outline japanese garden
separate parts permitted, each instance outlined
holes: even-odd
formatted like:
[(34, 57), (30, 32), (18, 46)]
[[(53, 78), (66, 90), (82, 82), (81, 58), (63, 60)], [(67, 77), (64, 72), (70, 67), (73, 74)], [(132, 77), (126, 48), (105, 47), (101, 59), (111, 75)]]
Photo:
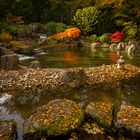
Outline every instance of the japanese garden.
[(0, 140), (98, 140), (135, 140), (140, 139), (140, 0), (41, 0), (0, 0)]

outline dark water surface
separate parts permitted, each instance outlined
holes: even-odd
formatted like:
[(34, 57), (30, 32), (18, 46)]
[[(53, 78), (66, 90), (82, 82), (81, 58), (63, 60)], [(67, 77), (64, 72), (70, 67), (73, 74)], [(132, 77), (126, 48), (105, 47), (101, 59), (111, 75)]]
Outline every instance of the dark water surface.
[[(55, 99), (64, 98), (73, 100), (77, 102), (80, 106), (84, 108), (89, 102), (93, 101), (98, 102), (96, 101), (111, 102), (117, 104), (118, 102), (125, 103), (136, 106), (136, 107), (140, 107), (140, 85), (139, 83), (135, 83), (133, 84), (126, 85), (122, 88), (117, 89), (105, 88), (100, 88), (93, 90), (86, 89), (82, 89), (71, 91), (58, 91), (44, 92), (43, 90), (39, 89), (35, 92), (37, 93), (32, 93), (28, 92), (17, 95), (7, 104), (3, 105), (0, 105), (0, 120), (14, 119), (17, 123), (18, 131), (18, 140), (22, 140), (22, 125), (26, 117), (28, 117), (34, 109), (47, 103), (51, 100)], [(70, 50), (68, 51), (54, 51), (50, 53), (35, 56), (35, 58), (25, 60), (20, 62), (21, 63), (25, 65), (29, 65), (32, 60), (39, 60), (43, 67), (48, 68), (46, 67), (53, 68), (60, 68), (77, 67), (81, 67), (98, 66), (104, 64), (114, 64), (118, 60), (119, 56), (120, 55), (123, 55), (126, 62), (137, 66), (140, 66), (140, 52), (135, 53), (130, 56), (122, 51), (119, 55), (116, 52), (111, 52), (108, 50), (100, 50), (93, 52), (91, 50), (87, 49), (85, 50), (81, 49), (80, 51), (75, 50), (75, 51)], [(106, 138), (102, 137), (86, 135), (80, 134), (82, 135), (78, 138), (81, 140), (106, 140)], [(132, 139), (126, 138), (124, 139), (130, 140)], [(59, 140), (64, 139), (62, 138), (58, 138)], [(69, 138), (64, 138), (67, 139)]]

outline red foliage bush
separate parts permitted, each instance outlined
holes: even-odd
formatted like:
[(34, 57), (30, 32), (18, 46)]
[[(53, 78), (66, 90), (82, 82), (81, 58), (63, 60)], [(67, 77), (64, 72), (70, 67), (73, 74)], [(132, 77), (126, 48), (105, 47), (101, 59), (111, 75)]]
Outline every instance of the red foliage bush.
[(110, 36), (109, 37), (108, 39), (112, 41), (113, 42), (118, 42), (123, 41), (121, 40), (125, 38), (125, 37), (124, 33), (120, 32), (121, 31), (117, 31)]

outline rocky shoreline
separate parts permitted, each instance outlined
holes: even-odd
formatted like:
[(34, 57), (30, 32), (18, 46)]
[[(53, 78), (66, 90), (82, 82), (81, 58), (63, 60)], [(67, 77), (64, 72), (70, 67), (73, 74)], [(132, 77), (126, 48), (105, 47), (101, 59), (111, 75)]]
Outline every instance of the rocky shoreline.
[[(65, 99), (55, 99), (33, 111), (27, 119), (26, 117), (23, 127), (23, 140), (40, 139), (46, 139), (53, 138), (54, 140), (60, 137), (69, 139), (76, 140), (80, 139), (82, 132), (86, 135), (91, 135), (92, 137), (90, 139), (95, 137), (100, 139), (107, 140), (114, 139), (114, 136), (119, 137), (125, 139), (129, 138), (135, 140), (140, 138), (140, 108), (121, 103), (119, 110), (113, 103), (97, 102), (90, 102), (84, 110), (80, 108), (80, 106), (73, 101)], [(0, 129), (1, 127), (0, 135), (0, 139), (5, 140), (17, 140), (16, 123), (13, 121), (0, 121)]]

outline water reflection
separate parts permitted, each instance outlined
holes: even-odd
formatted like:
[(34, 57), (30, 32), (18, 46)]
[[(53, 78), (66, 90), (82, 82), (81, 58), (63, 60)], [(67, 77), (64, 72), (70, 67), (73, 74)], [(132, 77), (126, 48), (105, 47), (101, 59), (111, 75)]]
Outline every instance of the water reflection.
[[(97, 66), (105, 64), (115, 64), (118, 59), (120, 55), (124, 56), (125, 62), (126, 63), (132, 64), (138, 66), (140, 66), (140, 51), (135, 53), (127, 54), (126, 52), (122, 51), (116, 51), (112, 52), (109, 50), (105, 50), (99, 49), (93, 52), (88, 48), (84, 49), (74, 50), (57, 51), (53, 51), (43, 55), (36, 55), (34, 59), (40, 61), (40, 62), (43, 67), (50, 68), (61, 68), (78, 67), (82, 67)], [(31, 59), (28, 59), (22, 60), (22, 58), (19, 58), (23, 61), (20, 61), (21, 64), (26, 65), (30, 65)]]
[(118, 58), (119, 60), (119, 55), (115, 53), (109, 52), (108, 55), (109, 59), (113, 62), (117, 62)]
[(64, 60), (69, 64), (73, 64), (71, 65), (78, 64), (79, 60), (79, 54), (77, 52), (71, 51), (68, 51), (64, 52)]

